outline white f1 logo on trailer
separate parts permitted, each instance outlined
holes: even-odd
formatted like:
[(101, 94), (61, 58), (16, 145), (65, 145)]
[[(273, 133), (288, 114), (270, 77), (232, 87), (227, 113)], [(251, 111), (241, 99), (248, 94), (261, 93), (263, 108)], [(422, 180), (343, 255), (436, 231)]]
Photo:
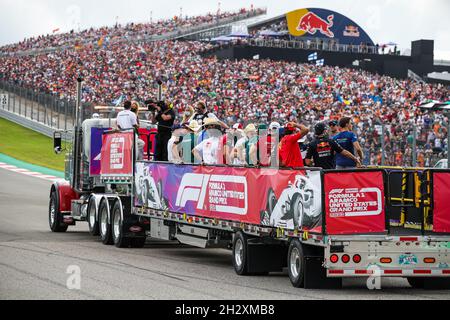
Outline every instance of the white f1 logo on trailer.
[(190, 173), (184, 175), (180, 184), (176, 201), (176, 206), (184, 208), (189, 201), (197, 202), (197, 210), (205, 210), (205, 201), (209, 185), (218, 184), (231, 184), (235, 186), (239, 185), (243, 186), (244, 191), (228, 190), (223, 190), (225, 194), (232, 194), (235, 199), (243, 200), (244, 204), (243, 207), (239, 206), (230, 206), (222, 203), (218, 204), (209, 205), (215, 209), (213, 211), (241, 215), (246, 215), (248, 210), (248, 201), (247, 194), (248, 187), (246, 178), (241, 176), (226, 176), (218, 175), (196, 174)]

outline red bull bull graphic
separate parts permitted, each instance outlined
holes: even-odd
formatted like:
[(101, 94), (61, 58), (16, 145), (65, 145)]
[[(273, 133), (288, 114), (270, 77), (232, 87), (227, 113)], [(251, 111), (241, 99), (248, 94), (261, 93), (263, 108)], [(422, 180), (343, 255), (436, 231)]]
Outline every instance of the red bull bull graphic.
[(297, 28), (298, 31), (305, 31), (313, 36), (318, 31), (324, 35), (330, 38), (334, 38), (334, 33), (330, 30), (333, 26), (334, 15), (330, 15), (327, 17), (327, 21), (323, 19), (313, 12), (309, 12), (304, 16), (301, 19)]
[(362, 43), (370, 46), (374, 46), (374, 42), (362, 28), (352, 20), (345, 16), (331, 10), (315, 8), (306, 8), (290, 12), (286, 14), (286, 18), (289, 32), (291, 36), (295, 37), (312, 38), (320, 38), (326, 40), (333, 40), (341, 44), (353, 44), (358, 45)]

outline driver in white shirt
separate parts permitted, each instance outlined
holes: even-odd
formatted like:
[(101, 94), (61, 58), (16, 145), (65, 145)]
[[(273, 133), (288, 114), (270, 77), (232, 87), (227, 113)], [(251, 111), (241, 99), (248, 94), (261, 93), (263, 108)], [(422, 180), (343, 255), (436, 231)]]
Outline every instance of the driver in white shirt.
[(131, 111), (131, 107), (132, 107), (131, 101), (126, 101), (124, 104), (124, 111), (122, 111), (118, 114), (117, 119), (117, 127), (121, 130), (125, 130), (138, 129), (138, 125), (137, 118), (136, 114)]

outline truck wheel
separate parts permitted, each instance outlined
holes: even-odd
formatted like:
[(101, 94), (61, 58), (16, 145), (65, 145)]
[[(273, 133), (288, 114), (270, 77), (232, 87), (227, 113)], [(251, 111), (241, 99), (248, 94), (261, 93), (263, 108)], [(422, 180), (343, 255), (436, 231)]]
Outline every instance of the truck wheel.
[(100, 236), (103, 244), (108, 245), (112, 245), (113, 243), (112, 234), (112, 230), (110, 222), (108, 220), (108, 205), (109, 205), (108, 201), (103, 199), (100, 204), (99, 209), (99, 222)]
[(305, 270), (304, 263), (304, 256), (303, 249), (302, 245), (299, 240), (295, 239), (295, 240), (291, 241), (289, 248), (288, 255), (288, 271), (289, 277), (293, 286), (297, 288), (300, 288), (304, 286), (304, 274)]
[(128, 248), (130, 244), (130, 242), (129, 238), (124, 237), (123, 222), (121, 214), (120, 202), (116, 201), (113, 207), (111, 215), (112, 215), (112, 235), (113, 241), (116, 247), (119, 248)]
[(134, 248), (142, 248), (144, 247), (146, 242), (146, 238), (144, 237), (142, 238), (134, 238), (130, 239), (131, 247)]
[(68, 225), (63, 223), (63, 216), (62, 216), (60, 211), (59, 210), (59, 204), (56, 191), (52, 191), (50, 196), (49, 209), (49, 225), (52, 232), (59, 233), (66, 232), (68, 228)]
[(98, 219), (97, 213), (96, 202), (94, 197), (91, 197), (89, 201), (87, 221), (88, 221), (89, 231), (92, 236), (98, 236), (100, 235)]
[(235, 270), (238, 275), (248, 275), (247, 266), (247, 243), (248, 237), (242, 232), (240, 231), (236, 233), (233, 245), (233, 265)]
[(302, 227), (302, 221), (299, 221), (303, 218), (304, 212), (303, 198), (301, 195), (297, 195), (294, 200), (293, 203), (292, 209), (293, 211), (293, 217), (294, 225), (296, 229), (300, 227)]

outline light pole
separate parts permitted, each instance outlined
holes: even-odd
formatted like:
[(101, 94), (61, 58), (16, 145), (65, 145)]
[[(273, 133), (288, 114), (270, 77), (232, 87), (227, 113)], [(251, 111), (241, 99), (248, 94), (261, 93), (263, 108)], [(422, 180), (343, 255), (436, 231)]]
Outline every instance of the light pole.
[(182, 11), (183, 13), (183, 9), (181, 6), (180, 8), (180, 20), (183, 20), (183, 14)]
[(150, 15), (150, 24), (152, 24), (152, 17), (153, 13), (151, 10)]

